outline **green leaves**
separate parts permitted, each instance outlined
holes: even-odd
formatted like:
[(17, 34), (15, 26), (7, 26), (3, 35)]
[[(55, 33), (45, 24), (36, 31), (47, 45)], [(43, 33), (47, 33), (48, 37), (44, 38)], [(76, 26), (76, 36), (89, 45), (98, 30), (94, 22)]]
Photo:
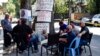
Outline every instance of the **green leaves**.
[(8, 12), (12, 15), (14, 16), (15, 14), (15, 7), (16, 9), (15, 5), (12, 0), (9, 0), (8, 3), (7, 2), (5, 8), (7, 12)]
[(90, 13), (95, 13), (96, 9), (96, 4), (94, 0), (89, 0), (88, 2), (88, 6), (87, 4), (86, 8), (89, 14)]
[(36, 1), (37, 0), (31, 0), (31, 4), (33, 5)]
[(67, 13), (68, 10), (65, 0), (55, 0), (55, 13)]
[(61, 17), (63, 20), (68, 12), (68, 5), (66, 1), (67, 0), (55, 0), (54, 10), (55, 14), (58, 14), (60, 18)]

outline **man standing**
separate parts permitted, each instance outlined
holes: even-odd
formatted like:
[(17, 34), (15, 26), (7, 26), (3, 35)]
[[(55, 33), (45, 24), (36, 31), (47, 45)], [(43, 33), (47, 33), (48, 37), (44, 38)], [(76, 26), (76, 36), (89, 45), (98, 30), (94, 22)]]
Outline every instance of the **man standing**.
[(11, 33), (12, 31), (11, 22), (8, 14), (6, 14), (4, 19), (1, 21), (1, 25), (3, 29), (4, 35), (4, 47), (6, 48), (10, 46), (11, 44)]

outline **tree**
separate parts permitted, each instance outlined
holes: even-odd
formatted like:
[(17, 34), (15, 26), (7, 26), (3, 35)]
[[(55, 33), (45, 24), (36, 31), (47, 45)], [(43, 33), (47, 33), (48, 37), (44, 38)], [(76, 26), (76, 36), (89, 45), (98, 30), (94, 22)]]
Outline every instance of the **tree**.
[(88, 3), (88, 5), (86, 7), (87, 12), (92, 14), (96, 13), (96, 5), (95, 0), (89, 0)]
[[(13, 15), (14, 16), (19, 17), (21, 15), (19, 14), (20, 8), (20, 0), (8, 0), (8, 1), (5, 5), (5, 7), (6, 11)], [(31, 0), (31, 4), (34, 4), (36, 1), (37, 0)]]
[(20, 7), (20, 0), (13, 0), (13, 2), (16, 8), (15, 7), (15, 11), (16, 15), (15, 16), (19, 18), (20, 14), (19, 15)]
[[(19, 10), (20, 12), (20, 0), (13, 0), (13, 4), (14, 3), (16, 7), (15, 12), (16, 10), (16, 16), (19, 17), (20, 15)], [(31, 4), (34, 4), (36, 1), (37, 0), (31, 0)]]
[(54, 9), (55, 13), (60, 14), (60, 15), (63, 19), (64, 15), (64, 14), (68, 13), (68, 6), (66, 4), (66, 0), (55, 0), (55, 5)]
[(100, 14), (100, 0), (94, 0), (94, 1), (96, 4), (96, 9), (95, 7), (96, 11), (95, 11), (97, 15), (99, 12)]
[(31, 4), (33, 5), (36, 1), (37, 0), (31, 0)]
[(13, 4), (13, 0), (9, 0), (5, 5), (5, 7), (6, 11), (12, 15), (13, 17), (15, 14), (15, 10), (16, 8), (14, 2)]

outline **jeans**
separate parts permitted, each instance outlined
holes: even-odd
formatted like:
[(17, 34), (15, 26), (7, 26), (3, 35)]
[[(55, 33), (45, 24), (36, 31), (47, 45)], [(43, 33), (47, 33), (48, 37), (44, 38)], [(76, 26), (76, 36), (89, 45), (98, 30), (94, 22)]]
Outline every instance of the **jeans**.
[(81, 38), (80, 45), (80, 49), (79, 47), (80, 53), (81, 54), (83, 50), (82, 47), (82, 46), (87, 45), (87, 41), (86, 40), (82, 40)]
[(87, 41), (85, 40), (81, 40), (80, 42), (80, 46), (86, 45), (87, 43)]
[(66, 48), (70, 46), (66, 44), (68, 43), (59, 43), (59, 51), (60, 51), (62, 56), (63, 56), (64, 51), (64, 47), (66, 47)]
[(38, 42), (39, 42), (37, 37), (35, 36), (31, 38), (30, 41), (29, 45), (32, 47), (32, 44), (34, 46), (34, 50), (38, 50)]

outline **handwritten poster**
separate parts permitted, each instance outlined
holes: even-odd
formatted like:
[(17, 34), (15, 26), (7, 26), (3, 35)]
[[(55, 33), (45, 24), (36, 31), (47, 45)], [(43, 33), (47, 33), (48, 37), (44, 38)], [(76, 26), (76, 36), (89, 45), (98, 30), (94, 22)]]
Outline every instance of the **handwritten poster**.
[(49, 23), (36, 23), (35, 25), (36, 27), (35, 28), (36, 32), (39, 32), (40, 33), (44, 30), (48, 31), (46, 32), (49, 33)]
[(37, 10), (43, 10), (52, 11), (53, 7), (53, 0), (37, 0)]
[(37, 21), (40, 22), (51, 22), (51, 12), (47, 11), (38, 11), (37, 16), (38, 14), (37, 19)]

